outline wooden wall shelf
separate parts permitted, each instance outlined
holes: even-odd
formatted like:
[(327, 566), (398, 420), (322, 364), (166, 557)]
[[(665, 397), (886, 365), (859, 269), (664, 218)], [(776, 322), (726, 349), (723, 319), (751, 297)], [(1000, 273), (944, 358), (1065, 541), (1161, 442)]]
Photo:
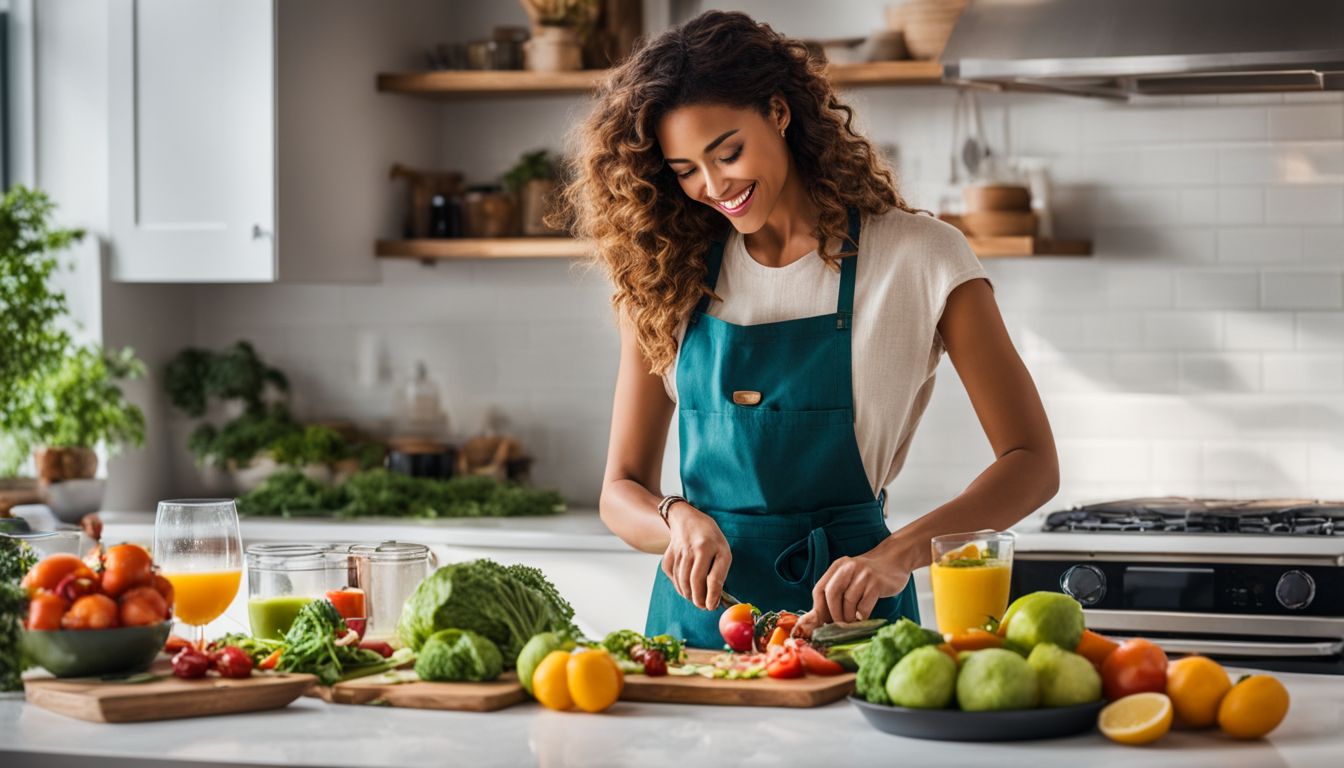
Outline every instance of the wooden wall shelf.
[[(377, 76), (377, 89), (382, 92), (450, 98), (481, 96), (535, 95), (584, 93), (592, 91), (606, 74), (607, 70), (587, 70), (571, 72), (486, 71), (442, 70), (419, 72), (384, 73)], [(935, 61), (915, 61), (911, 60), (840, 65), (832, 65), (827, 69), (833, 81), (840, 86), (891, 86), (936, 85), (941, 83), (941, 66)]]
[[(590, 253), (583, 241), (566, 237), (517, 237), (513, 238), (461, 238), (439, 239), (383, 240), (376, 243), (376, 253), (378, 257), (415, 259), (425, 261), (461, 259), (582, 258)], [(1091, 240), (1061, 240), (1033, 237), (968, 238), (973, 249), (979, 258), (1025, 258), (1071, 256), (1090, 256)]]

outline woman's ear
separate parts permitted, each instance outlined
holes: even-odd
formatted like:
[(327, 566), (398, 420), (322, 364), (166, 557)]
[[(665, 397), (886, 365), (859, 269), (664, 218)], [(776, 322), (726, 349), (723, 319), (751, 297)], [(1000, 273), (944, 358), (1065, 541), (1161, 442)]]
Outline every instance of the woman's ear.
[(783, 132), (786, 130), (791, 118), (789, 107), (785, 99), (780, 95), (777, 94), (771, 98), (770, 105), (771, 117), (778, 131)]

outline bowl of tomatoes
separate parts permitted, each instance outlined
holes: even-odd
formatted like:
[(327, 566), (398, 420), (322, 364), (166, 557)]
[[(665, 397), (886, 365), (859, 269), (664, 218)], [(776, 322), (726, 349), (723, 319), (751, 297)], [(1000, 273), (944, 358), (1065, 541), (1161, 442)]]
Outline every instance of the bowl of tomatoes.
[(173, 593), (171, 582), (156, 572), (148, 551), (134, 544), (120, 544), (90, 555), (87, 560), (65, 553), (51, 555), (36, 563), (20, 583), (29, 594), (28, 610), (19, 644), (25, 657), (58, 677), (81, 677), (133, 673), (146, 670), (163, 647), (171, 629)]

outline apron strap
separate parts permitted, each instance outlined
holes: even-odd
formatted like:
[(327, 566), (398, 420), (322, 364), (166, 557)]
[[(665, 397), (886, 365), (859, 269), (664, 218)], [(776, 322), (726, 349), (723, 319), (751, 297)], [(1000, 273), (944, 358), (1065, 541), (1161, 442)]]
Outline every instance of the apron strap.
[(841, 274), (836, 314), (837, 318), (836, 325), (837, 330), (846, 330), (851, 328), (854, 303), (860, 224), (860, 214), (856, 208), (850, 207), (848, 211), (848, 234), (845, 251), (853, 254), (840, 260)]
[[(712, 291), (716, 285), (719, 273), (721, 268), (724, 245), (723, 241), (714, 241), (711, 246), (706, 256), (706, 286)], [(701, 297), (689, 319), (689, 324), (696, 324), (702, 314), (706, 313), (712, 297), (709, 293), (705, 293)]]

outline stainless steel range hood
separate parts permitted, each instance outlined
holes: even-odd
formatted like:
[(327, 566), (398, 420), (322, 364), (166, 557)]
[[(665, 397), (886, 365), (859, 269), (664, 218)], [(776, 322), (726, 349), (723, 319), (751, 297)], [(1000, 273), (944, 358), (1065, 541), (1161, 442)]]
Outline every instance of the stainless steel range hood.
[(1046, 91), (1124, 99), (1136, 94), (1184, 94), (1344, 90), (1344, 0), (971, 0), (959, 19), (941, 59), (945, 81), (983, 85), (1003, 89)]

